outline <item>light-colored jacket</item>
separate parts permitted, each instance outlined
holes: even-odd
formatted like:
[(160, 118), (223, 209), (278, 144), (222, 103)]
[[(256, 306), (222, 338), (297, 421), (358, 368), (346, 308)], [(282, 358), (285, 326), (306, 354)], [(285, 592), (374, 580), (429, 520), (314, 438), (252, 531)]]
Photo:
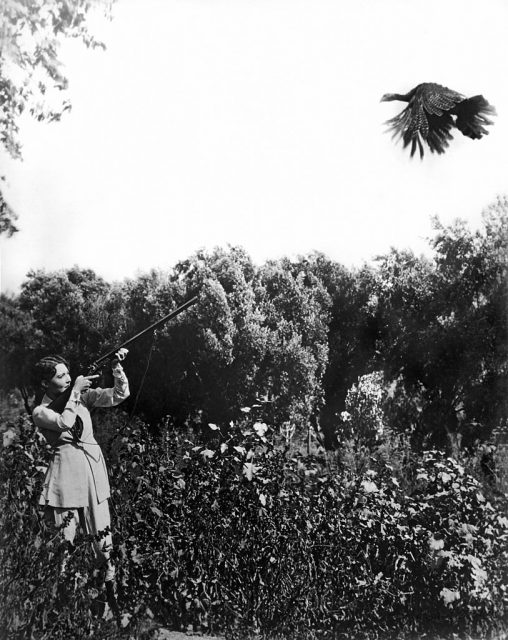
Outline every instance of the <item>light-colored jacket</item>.
[[(45, 395), (40, 405), (34, 408), (32, 416), (35, 424), (53, 448), (53, 456), (47, 471), (39, 504), (56, 507), (73, 508), (88, 506), (90, 479), (92, 480), (98, 504), (110, 497), (110, 487), (104, 458), (100, 447), (94, 437), (91, 417), (89, 410), (94, 407), (109, 407), (116, 406), (129, 396), (129, 384), (122, 368), (119, 364), (113, 369), (114, 387), (105, 389), (97, 388), (81, 393), (73, 391), (61, 415), (48, 407), (52, 399)], [(75, 422), (78, 415), (83, 423), (83, 430), (78, 442), (70, 431)]]

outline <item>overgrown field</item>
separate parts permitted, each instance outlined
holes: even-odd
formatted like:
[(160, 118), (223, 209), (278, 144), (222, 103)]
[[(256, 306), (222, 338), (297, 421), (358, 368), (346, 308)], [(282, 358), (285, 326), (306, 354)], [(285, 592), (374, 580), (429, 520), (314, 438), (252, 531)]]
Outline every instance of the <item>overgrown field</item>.
[(362, 445), (359, 440), (344, 441), (337, 452), (327, 452), (314, 445), (310, 455), (285, 441), (278, 430), (256, 420), (256, 408), (244, 408), (245, 419), (226, 425), (212, 425), (198, 436), (192, 424), (185, 436), (166, 423), (155, 438), (140, 421), (130, 421), (124, 413), (98, 414), (95, 419), (111, 471), (113, 520), (118, 582), (125, 628), (117, 632), (112, 621), (93, 616), (94, 602), (100, 594), (92, 576), (93, 559), (87, 539), (78, 538), (64, 575), (58, 572), (62, 549), (57, 533), (46, 524), (36, 507), (49, 452), (25, 416), (9, 424), (0, 458), (0, 558), (2, 591), (1, 630), (5, 638), (106, 638), (121, 633), (134, 638), (143, 620), (152, 619), (169, 628), (224, 633), (226, 637), (349, 638), (495, 637), (506, 627), (508, 598), (508, 526), (506, 497), (496, 485), (496, 477), (482, 475), (478, 456), (455, 460), (436, 450), (413, 454), (404, 438), (386, 434), (376, 444)]

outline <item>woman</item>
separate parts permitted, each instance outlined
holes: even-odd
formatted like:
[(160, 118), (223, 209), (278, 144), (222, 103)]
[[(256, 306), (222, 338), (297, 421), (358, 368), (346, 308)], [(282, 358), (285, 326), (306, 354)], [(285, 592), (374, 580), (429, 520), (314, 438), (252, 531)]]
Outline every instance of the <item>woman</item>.
[[(105, 580), (107, 597), (114, 602), (114, 582), (115, 570), (110, 557), (112, 544), (109, 507), (110, 487), (104, 458), (100, 447), (94, 437), (90, 410), (94, 407), (115, 407), (129, 396), (128, 381), (120, 363), (126, 356), (128, 350), (120, 348), (111, 364), (115, 387), (104, 389), (91, 389), (92, 380), (98, 376), (78, 376), (73, 384), (70, 396), (61, 414), (52, 409), (50, 404), (71, 386), (68, 363), (61, 356), (47, 356), (36, 363), (36, 372), (43, 394), (42, 400), (32, 412), (34, 423), (53, 448), (53, 456), (47, 471), (39, 504), (45, 506), (57, 526), (62, 526), (63, 537), (71, 545), (74, 541), (78, 522), (86, 534), (95, 535), (94, 548), (99, 562), (105, 565)], [(107, 528), (109, 533), (102, 533)]]

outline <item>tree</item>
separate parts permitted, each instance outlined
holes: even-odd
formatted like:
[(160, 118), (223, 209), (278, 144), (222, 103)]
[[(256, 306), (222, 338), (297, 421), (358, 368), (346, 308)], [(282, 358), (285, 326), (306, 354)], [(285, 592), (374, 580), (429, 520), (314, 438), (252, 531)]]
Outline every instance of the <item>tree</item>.
[(380, 261), (378, 275), (381, 327), (380, 349), (386, 375), (393, 383), (391, 391), (391, 417), (394, 428), (414, 430), (421, 442), (425, 440), (437, 446), (449, 445), (454, 449), (477, 438), (486, 439), (495, 426), (507, 418), (505, 394), (508, 377), (507, 289), (508, 257), (508, 204), (505, 198), (485, 211), (483, 229), (472, 232), (462, 220), (446, 227), (434, 220), (435, 235), (430, 241), (435, 252), (434, 261), (419, 258), (408, 252), (393, 251)]
[(200, 302), (174, 321), (160, 328), (154, 340), (150, 335), (133, 345), (130, 360), (138, 362), (131, 376), (134, 388), (141, 388), (138, 407), (152, 422), (156, 422), (166, 415), (170, 415), (179, 426), (199, 413), (203, 426), (210, 422), (227, 422), (237, 416), (239, 408), (255, 400), (259, 368), (265, 352), (266, 334), (252, 285), (255, 269), (245, 251), (233, 247), (228, 250), (218, 249), (211, 252), (199, 251), (190, 258), (180, 262), (169, 272), (150, 272), (127, 284), (126, 295), (128, 314), (136, 322), (131, 331), (136, 332), (198, 293)]
[(328, 328), (330, 297), (319, 278), (314, 274), (311, 266), (312, 258), (303, 257), (294, 262), (286, 258), (267, 262), (259, 271), (256, 283), (257, 295), (264, 318), (264, 325), (269, 332), (266, 356), (261, 368), (262, 372), (259, 388), (272, 402), (271, 419), (278, 424), (289, 422), (297, 428), (308, 427), (309, 421), (315, 420), (323, 404), (322, 383), (328, 361)]
[(308, 267), (322, 283), (331, 298), (330, 318), (328, 325), (328, 362), (323, 379), (324, 403), (321, 411), (320, 422), (327, 445), (333, 446), (340, 413), (344, 410), (347, 393), (360, 376), (370, 373), (375, 367), (376, 341), (378, 337), (377, 298), (375, 288), (375, 275), (373, 269), (365, 266), (357, 270), (350, 270), (321, 254), (317, 253), (308, 257)]
[(295, 263), (285, 260), (271, 262), (257, 270), (243, 249), (232, 247), (227, 250), (199, 251), (189, 259), (179, 263), (168, 273), (154, 271), (129, 283), (126, 291), (127, 313), (137, 323), (130, 328), (134, 333), (199, 291), (199, 302), (180, 318), (160, 329), (154, 342), (150, 337), (133, 345), (130, 361), (138, 362), (131, 376), (134, 388), (142, 388), (137, 408), (154, 422), (169, 414), (179, 426), (197, 416), (205, 428), (208, 422), (226, 424), (238, 417), (239, 409), (258, 404), (259, 415), (275, 424), (288, 421), (297, 426), (306, 425), (311, 417), (317, 414), (322, 402), (321, 384), (327, 361), (327, 313), (330, 302), (325, 289), (303, 260)]
[[(13, 159), (22, 159), (21, 144), (19, 137), (19, 119), (26, 112), (39, 121), (58, 121), (64, 112), (72, 107), (65, 97), (68, 81), (62, 71), (58, 56), (60, 44), (63, 38), (77, 38), (87, 46), (93, 48), (100, 47), (104, 48), (104, 44), (96, 40), (88, 29), (87, 18), (91, 10), (100, 8), (109, 17), (112, 2), (108, 0), (5, 0), (0, 7), (0, 144)], [(0, 188), (0, 233), (11, 235), (17, 231), (15, 224), (16, 214), (8, 204)]]
[[(18, 217), (12, 208), (11, 208), (5, 200), (2, 192), (0, 189), (0, 235), (4, 233), (8, 237), (12, 236), (18, 230), (13, 221)], [(4, 177), (0, 177), (0, 180), (4, 181)]]
[(33, 340), (37, 338), (32, 319), (29, 313), (20, 309), (17, 298), (7, 296), (2, 294), (0, 298), (0, 335), (2, 336), (0, 348), (1, 355), (0, 378), (0, 388), (9, 390), (23, 383), (22, 379), (19, 374), (23, 368), (23, 364), (26, 358), (27, 345)]
[(80, 371), (104, 350), (110, 347), (112, 341), (116, 342), (123, 328), (122, 315), (118, 310), (118, 305), (122, 303), (122, 299), (115, 288), (108, 284), (91, 270), (74, 268), (48, 273), (42, 270), (30, 271), (22, 287), (17, 302), (18, 311), (28, 317), (33, 332), (19, 356), (22, 360), (17, 363), (17, 372), (25, 385), (30, 378), (30, 370), (32, 363), (40, 357), (49, 353), (60, 353), (68, 359), (73, 370)]
[(506, 391), (508, 387), (508, 326), (507, 322), (508, 302), (508, 198), (501, 198), (483, 212), (483, 228), (472, 233), (461, 220), (448, 228), (435, 221), (436, 234), (432, 242), (436, 254), (437, 288), (439, 288), (442, 308), (439, 318), (444, 336), (448, 336), (449, 363), (443, 372), (451, 410), (449, 437), (455, 439), (487, 438), (494, 427), (507, 419)]

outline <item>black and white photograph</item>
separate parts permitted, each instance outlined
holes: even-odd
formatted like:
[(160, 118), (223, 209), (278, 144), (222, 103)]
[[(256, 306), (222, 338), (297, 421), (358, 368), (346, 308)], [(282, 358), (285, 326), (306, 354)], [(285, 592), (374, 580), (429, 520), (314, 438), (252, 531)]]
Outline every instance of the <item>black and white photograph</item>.
[(115, 0), (0, 0), (0, 640), (508, 640), (508, 2), (502, 0)]

